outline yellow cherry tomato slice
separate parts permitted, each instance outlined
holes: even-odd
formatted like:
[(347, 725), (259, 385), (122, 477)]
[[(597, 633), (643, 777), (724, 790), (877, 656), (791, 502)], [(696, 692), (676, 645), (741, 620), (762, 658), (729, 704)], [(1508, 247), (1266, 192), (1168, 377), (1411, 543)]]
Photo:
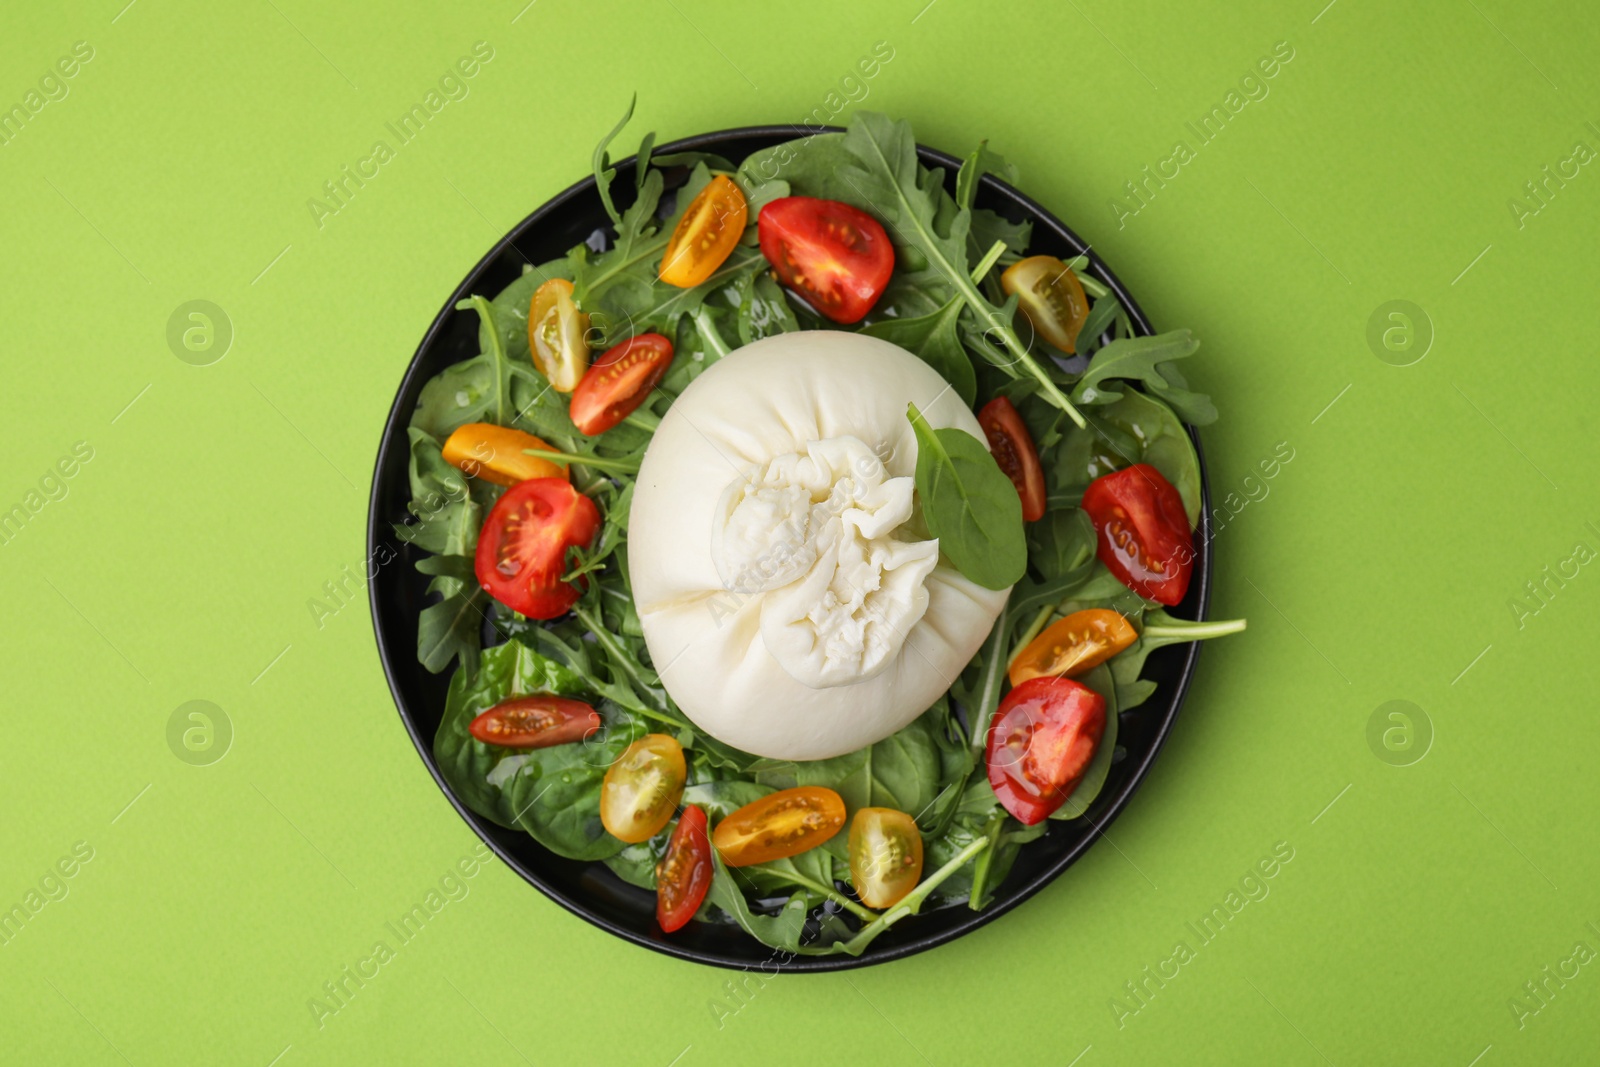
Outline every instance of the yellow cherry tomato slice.
[(822, 787), (797, 787), (772, 793), (733, 812), (719, 823), (713, 832), (713, 844), (727, 866), (740, 867), (783, 859), (806, 851), (832, 838), (845, 825), (845, 803), (836, 791)]
[(1138, 634), (1124, 616), (1110, 609), (1090, 609), (1073, 613), (1047, 627), (1017, 655), (1010, 665), (1008, 672), (1012, 686), (1037, 677), (1076, 677), (1088, 672), (1129, 646), (1137, 639)]
[(1002, 274), (1001, 283), (1005, 293), (1018, 295), (1020, 309), (1035, 331), (1049, 344), (1064, 352), (1073, 353), (1078, 332), (1088, 314), (1089, 304), (1081, 284), (1072, 270), (1061, 260), (1052, 256), (1040, 255), (1025, 258), (1012, 265)]
[(681, 288), (691, 288), (705, 282), (731, 254), (745, 230), (748, 219), (748, 204), (737, 184), (724, 175), (716, 175), (694, 199), (680, 220), (665, 251), (660, 270), (662, 282)]
[(487, 423), (471, 423), (457, 428), (445, 442), (442, 450), (444, 459), (469, 475), (496, 484), (508, 487), (532, 478), (567, 477), (566, 466), (547, 459), (526, 455), (525, 450), (557, 451), (538, 437), (518, 430)]
[(559, 278), (549, 280), (539, 286), (531, 300), (528, 321), (529, 343), (533, 362), (558, 392), (569, 393), (577, 386), (589, 364), (589, 350), (587, 339), (589, 316), (580, 311), (573, 299), (574, 284)]
[(872, 909), (885, 909), (899, 902), (919, 883), (923, 866), (923, 841), (912, 816), (893, 809), (871, 807), (859, 809), (852, 820), (849, 837), (849, 854), (852, 883), (862, 903)]
[(674, 817), (686, 781), (686, 764), (681, 745), (672, 737), (662, 734), (650, 734), (632, 743), (608, 770), (603, 780), (600, 807), (601, 820), (605, 830), (624, 842), (640, 843), (654, 836)]

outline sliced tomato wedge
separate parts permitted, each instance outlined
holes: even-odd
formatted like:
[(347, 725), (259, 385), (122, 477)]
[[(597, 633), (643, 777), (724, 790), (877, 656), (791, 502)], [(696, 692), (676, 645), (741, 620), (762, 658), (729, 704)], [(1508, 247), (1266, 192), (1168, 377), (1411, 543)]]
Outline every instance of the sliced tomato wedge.
[(719, 174), (712, 178), (686, 209), (665, 250), (659, 273), (661, 280), (676, 287), (691, 288), (705, 282), (730, 255), (743, 235), (748, 220), (748, 204), (737, 184), (726, 176)]
[(1040, 676), (1080, 676), (1129, 647), (1139, 636), (1122, 613), (1108, 609), (1087, 609), (1070, 614), (1047, 627), (1014, 658), (1008, 669), (1008, 675), (1013, 686)]
[(711, 846), (707, 832), (707, 816), (702, 808), (691, 804), (684, 809), (672, 834), (665, 853), (656, 868), (658, 923), (666, 933), (672, 933), (686, 925), (698, 910), (708, 891), (713, 877)]
[(844, 202), (796, 196), (777, 199), (763, 206), (758, 216), (758, 236), (762, 251), (782, 283), (799, 292), (820, 314), (840, 324), (852, 324), (863, 318), (882, 294), (892, 275), (895, 259), (894, 248), (881, 224), (865, 212)]
[(675, 738), (664, 734), (649, 734), (633, 742), (608, 769), (603, 780), (600, 801), (600, 818), (606, 831), (625, 842), (638, 843), (652, 838), (671, 820), (682, 794), (687, 774), (687, 767), (682, 747)]
[(1194, 555), (1192, 534), (1180, 493), (1154, 466), (1140, 463), (1095, 479), (1085, 492), (1081, 503), (1097, 530), (1097, 556), (1120, 581), (1145, 598), (1170, 606), (1183, 601), (1192, 574)]
[(565, 478), (533, 478), (509, 488), (493, 506), (480, 533), (475, 558), (475, 574), (481, 586), (497, 601), (529, 618), (550, 619), (569, 611), (578, 598), (581, 590), (560, 580), (569, 548), (590, 545), (601, 524), (598, 509), (588, 497), (574, 489)]
[(825, 842), (838, 833), (845, 823), (846, 810), (842, 797), (835, 791), (826, 787), (807, 786), (791, 788), (772, 793), (738, 809), (719, 822), (713, 833), (713, 842), (724, 863), (731, 868), (770, 862), (799, 854)]
[(614, 427), (644, 403), (669, 368), (674, 354), (674, 346), (669, 339), (659, 333), (647, 333), (632, 338), (608, 350), (593, 363), (573, 393), (570, 408), (570, 415), (575, 426), (585, 435), (594, 436)]
[(527, 450), (556, 451), (552, 446), (535, 436), (518, 430), (487, 423), (470, 423), (457, 428), (442, 446), (443, 458), (467, 474), (503, 486), (509, 486), (531, 478), (544, 477), (568, 477), (565, 465), (526, 454)]
[(1044, 477), (1035, 446), (1025, 424), (1009, 399), (1001, 395), (992, 400), (979, 411), (978, 418), (988, 440), (991, 452), (1000, 468), (1014, 484), (1020, 496), (1024, 521), (1031, 522), (1041, 519), (1045, 514), (1047, 501)]
[(595, 709), (585, 702), (552, 695), (536, 695), (515, 698), (496, 705), (477, 716), (469, 725), (471, 735), (483, 743), (512, 748), (541, 748), (582, 740), (600, 729), (603, 721)]
[(1106, 720), (1105, 701), (1097, 692), (1075, 681), (1058, 677), (1038, 677), (1011, 689), (996, 711), (987, 740), (987, 769), (989, 781), (1004, 808), (1025, 825), (1033, 825), (1048, 817), (1068, 799), (1089, 766), (1104, 732)]

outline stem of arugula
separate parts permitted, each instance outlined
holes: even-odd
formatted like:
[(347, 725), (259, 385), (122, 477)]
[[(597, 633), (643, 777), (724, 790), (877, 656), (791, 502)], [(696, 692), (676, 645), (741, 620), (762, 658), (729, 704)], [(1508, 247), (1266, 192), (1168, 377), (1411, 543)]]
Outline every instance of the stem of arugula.
[[(938, 885), (975, 856), (990, 846), (988, 837), (980, 837), (965, 847), (937, 871), (927, 877), (904, 899), (877, 918), (872, 925), (887, 928), (907, 915), (917, 913), (922, 903)], [(868, 928), (864, 928), (858, 936), (866, 933)]]
[(621, 473), (637, 473), (639, 469), (639, 462), (604, 458), (581, 453), (534, 449), (523, 449), (524, 454), (561, 463), (573, 463)]
[(1026, 647), (1038, 634), (1044, 627), (1049, 618), (1056, 610), (1055, 605), (1045, 605), (1019, 638), (1016, 644), (1018, 650)]
[(1142, 635), (1148, 637), (1176, 638), (1182, 640), (1199, 640), (1241, 632), (1247, 628), (1247, 619), (1236, 619), (1223, 621), (1191, 623), (1184, 625), (1149, 625), (1144, 627)]
[(985, 827), (984, 836), (980, 840), (986, 841), (990, 847), (977, 861), (974, 868), (973, 881), (968, 903), (971, 910), (981, 910), (987, 878), (997, 842), (1006, 818), (1004, 813), (998, 811), (991, 815)]
[[(936, 237), (925, 228), (897, 182), (892, 183), (900, 203), (899, 217), (917, 228), (923, 236), (922, 248), (978, 317), (985, 332), (996, 331), (1004, 344), (1022, 367), (1040, 383), (1042, 393), (1051, 403), (1067, 413), (1079, 428), (1088, 428), (1085, 418), (1039, 364), (1032, 357), (1010, 324), (1003, 321), (994, 309), (980, 293), (966, 271), (951, 263), (939, 248)], [(886, 173), (892, 174), (896, 171), (874, 141), (873, 146)]]
[(707, 345), (715, 352), (718, 359), (724, 358), (731, 354), (731, 350), (722, 338), (704, 305), (702, 305), (693, 313), (696, 325)]
[(648, 698), (656, 702), (661, 714), (652, 714), (651, 718), (680, 727), (682, 722), (666, 714), (665, 696), (664, 691), (658, 688), (659, 680), (652, 681), (641, 674), (634, 664), (632, 656), (618, 644), (602, 622), (587, 611), (581, 603), (574, 607), (574, 613), (595, 637), (597, 641), (607, 652), (613, 662), (620, 664), (624, 672), (635, 682)]
[(796, 884), (819, 894), (831, 900), (850, 911), (858, 917), (869, 923), (878, 920), (880, 914), (841, 894), (835, 890), (796, 873), (785, 873), (781, 876)]

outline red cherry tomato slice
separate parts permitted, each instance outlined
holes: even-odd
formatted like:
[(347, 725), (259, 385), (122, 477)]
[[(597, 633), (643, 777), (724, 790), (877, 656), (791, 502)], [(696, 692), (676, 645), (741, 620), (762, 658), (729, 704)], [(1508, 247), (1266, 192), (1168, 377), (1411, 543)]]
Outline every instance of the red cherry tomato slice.
[(713, 877), (711, 846), (707, 831), (707, 816), (701, 807), (690, 805), (684, 809), (669, 841), (666, 852), (656, 868), (657, 890), (657, 919), (664, 932), (671, 933), (685, 926), (698, 910), (708, 891)]
[(569, 548), (591, 543), (601, 524), (598, 509), (588, 497), (575, 490), (565, 478), (536, 478), (521, 482), (507, 490), (493, 506), (480, 533), (475, 559), (475, 574), (480, 584), (495, 600), (532, 619), (550, 619), (569, 611), (581, 593), (577, 587), (560, 581)]
[(865, 212), (842, 202), (795, 196), (778, 199), (765, 204), (757, 217), (760, 247), (782, 283), (799, 292), (821, 314), (840, 324), (852, 324), (863, 318), (886, 288), (894, 268), (894, 248), (881, 224)]
[(612, 428), (643, 404), (667, 370), (673, 358), (674, 346), (669, 339), (658, 333), (647, 333), (632, 338), (606, 351), (590, 367), (573, 392), (569, 413), (575, 426), (585, 435), (594, 436)]
[(471, 735), (483, 743), (512, 748), (540, 748), (582, 740), (600, 729), (603, 721), (595, 709), (582, 701), (549, 695), (536, 695), (516, 698), (500, 703), (477, 716), (469, 725)]
[(1045, 515), (1047, 501), (1044, 477), (1035, 446), (1025, 424), (1009, 399), (1002, 396), (989, 401), (978, 413), (978, 420), (988, 440), (991, 452), (1000, 468), (1015, 485), (1021, 499), (1024, 522), (1035, 522)]
[(1036, 824), (1058, 809), (1071, 795), (1090, 763), (1101, 740), (1106, 722), (1105, 701), (1097, 692), (1075, 681), (1058, 677), (1038, 677), (1011, 689), (996, 711), (987, 740), (987, 769), (989, 781), (1004, 808), (1026, 826)]
[(1090, 484), (1081, 502), (1097, 531), (1098, 557), (1119, 580), (1141, 596), (1169, 606), (1179, 604), (1187, 593), (1195, 556), (1189, 523), (1179, 492), (1155, 467), (1141, 463), (1100, 477)]

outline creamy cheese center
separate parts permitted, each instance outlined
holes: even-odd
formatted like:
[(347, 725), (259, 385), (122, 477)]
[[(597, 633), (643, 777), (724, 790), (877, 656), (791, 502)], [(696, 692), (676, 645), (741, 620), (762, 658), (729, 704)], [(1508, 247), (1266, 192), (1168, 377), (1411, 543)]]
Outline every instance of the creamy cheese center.
[(913, 515), (913, 478), (890, 476), (879, 456), (861, 439), (846, 434), (808, 443), (805, 451), (775, 456), (746, 477), (737, 478), (723, 490), (712, 526), (712, 558), (727, 591), (741, 597), (761, 594), (760, 633), (769, 652), (790, 677), (815, 690), (873, 678), (894, 662), (911, 630), (928, 611), (929, 597), (924, 584), (938, 562), (937, 539), (909, 540), (895, 536)]

